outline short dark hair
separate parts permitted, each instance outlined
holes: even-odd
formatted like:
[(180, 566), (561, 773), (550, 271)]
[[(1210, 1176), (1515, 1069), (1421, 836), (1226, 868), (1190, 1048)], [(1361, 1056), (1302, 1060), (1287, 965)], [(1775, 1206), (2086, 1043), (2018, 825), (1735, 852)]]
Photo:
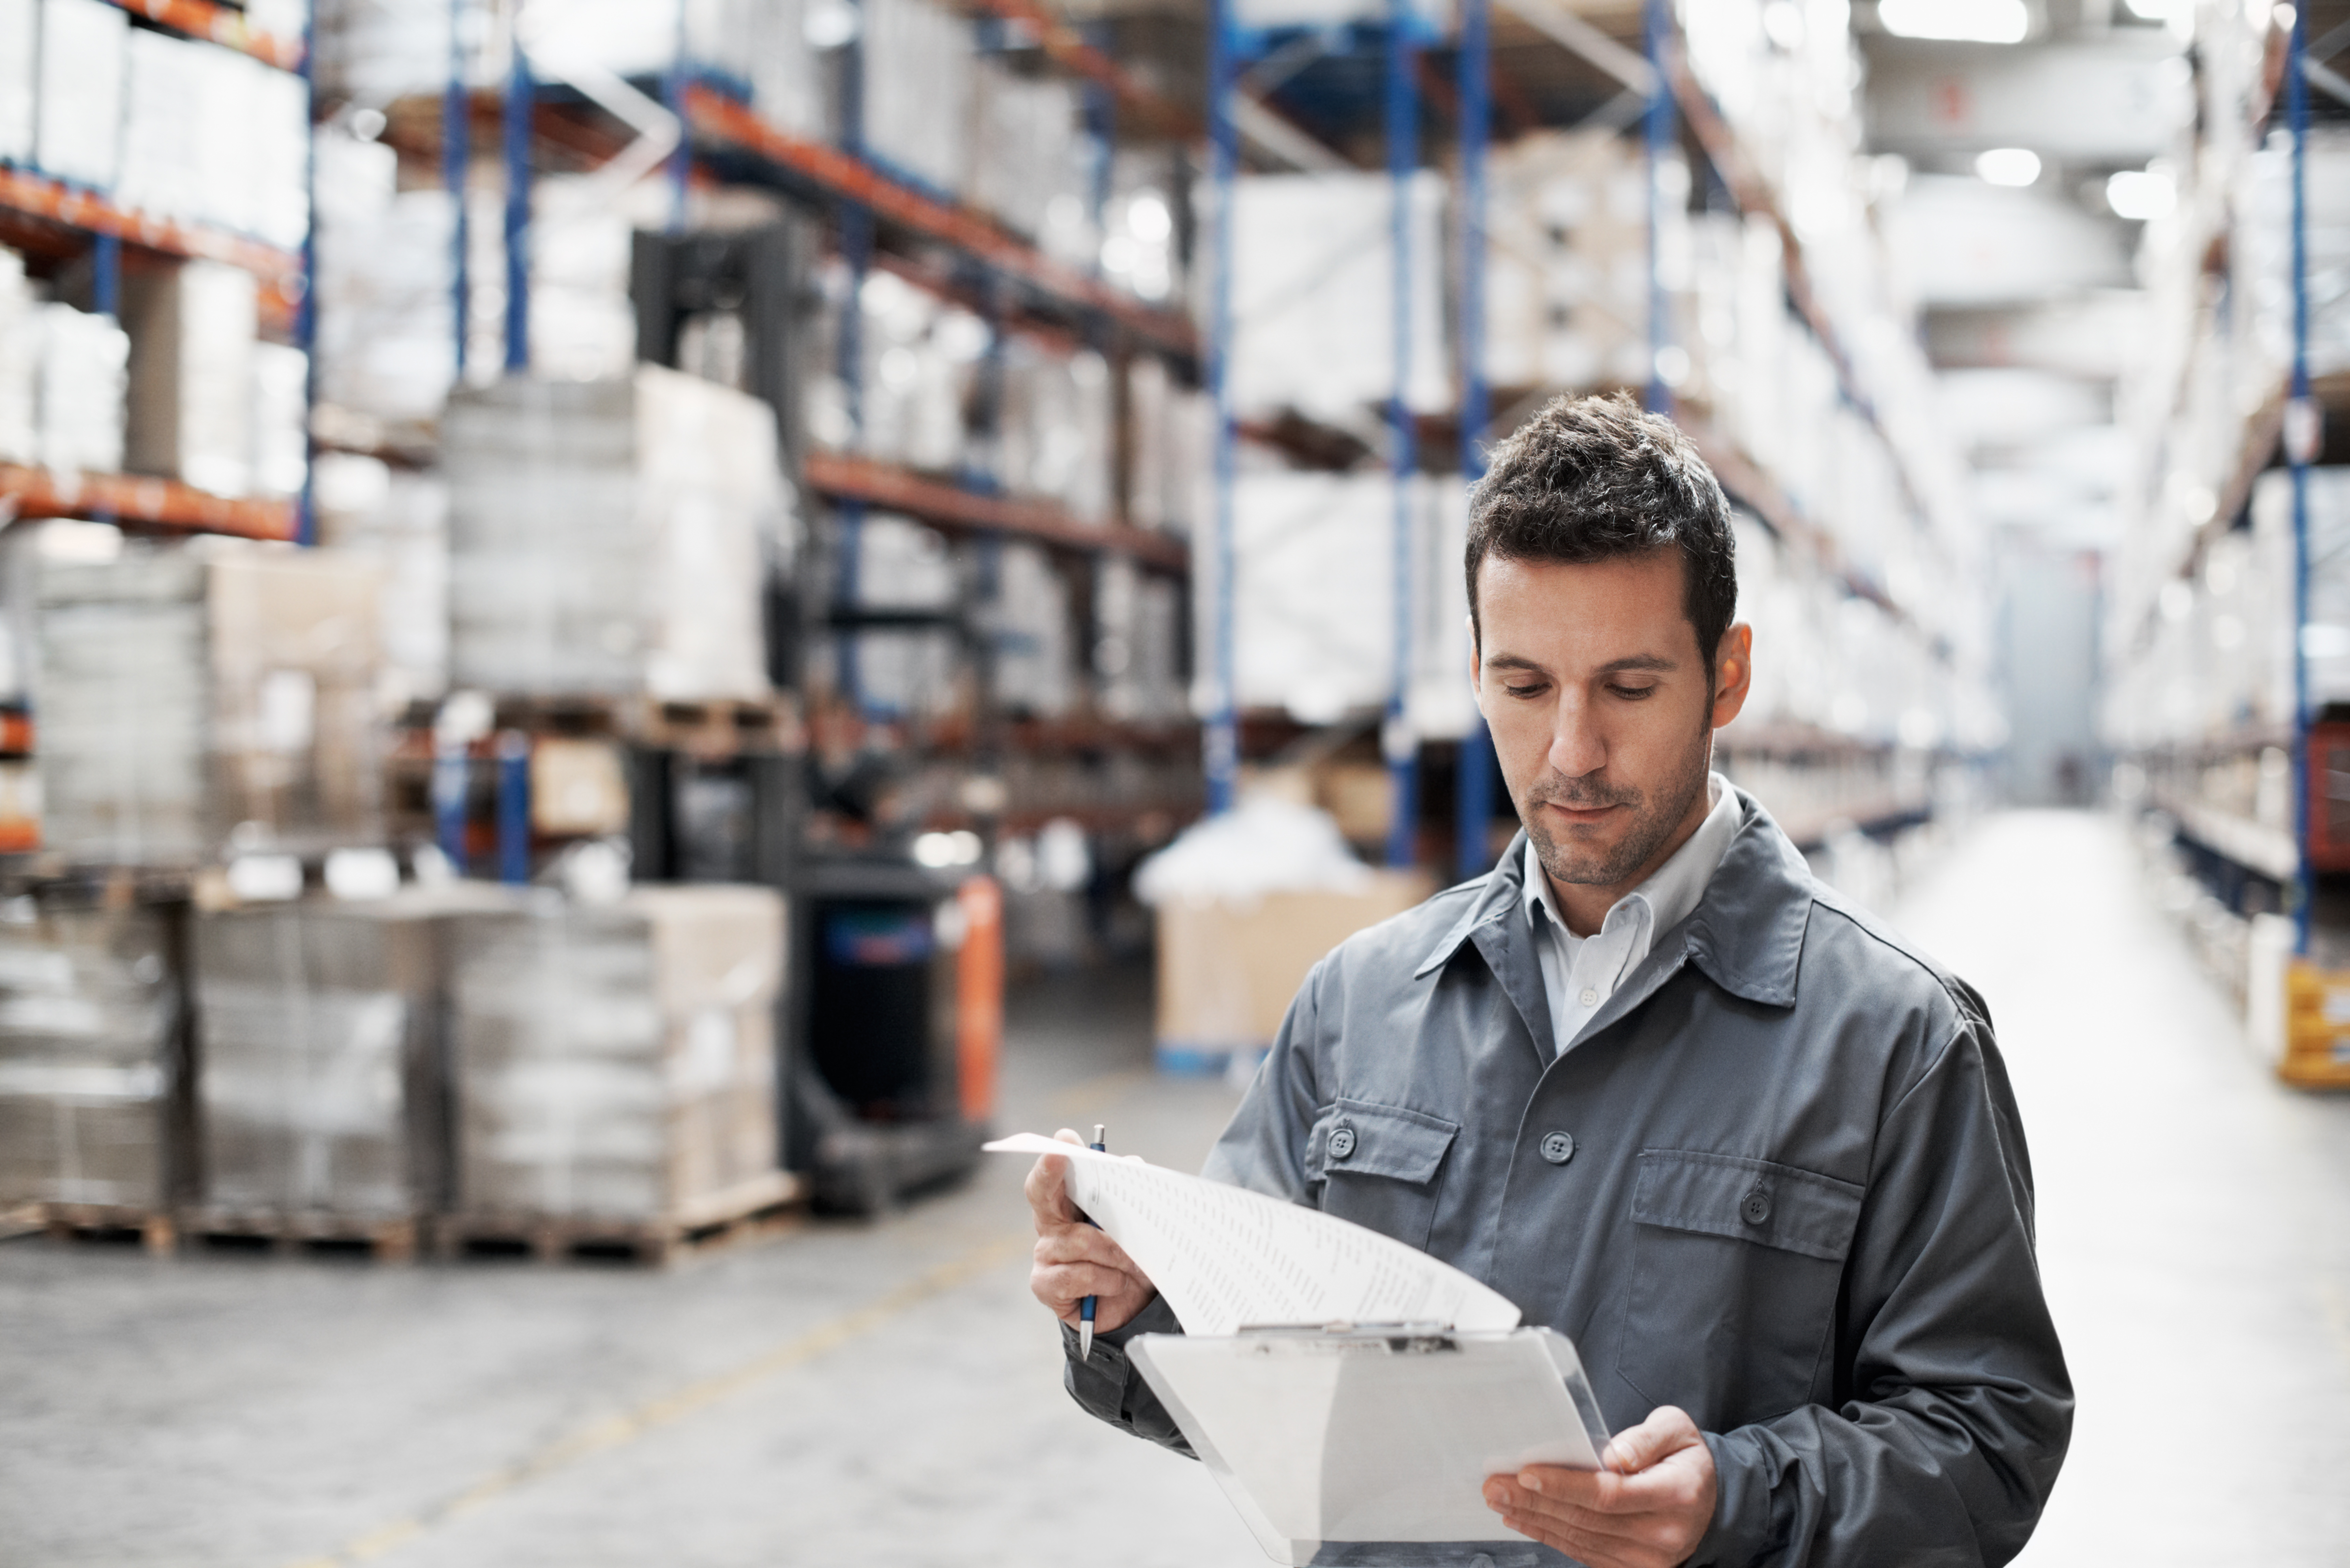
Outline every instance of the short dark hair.
[(1468, 598), (1479, 641), (1478, 573), (1488, 555), (1532, 562), (1585, 564), (1678, 545), (1684, 567), (1684, 606), (1709, 671), (1736, 608), (1735, 543), (1729, 504), (1712, 471), (1686, 435), (1669, 419), (1643, 410), (1625, 392), (1611, 396), (1558, 397), (1501, 443), (1471, 496), (1465, 557)]

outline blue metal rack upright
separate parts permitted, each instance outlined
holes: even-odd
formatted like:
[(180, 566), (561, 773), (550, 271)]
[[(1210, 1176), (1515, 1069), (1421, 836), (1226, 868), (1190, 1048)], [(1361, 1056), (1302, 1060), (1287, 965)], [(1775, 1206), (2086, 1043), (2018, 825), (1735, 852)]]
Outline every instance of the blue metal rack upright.
[[(1393, 488), (1391, 548), (1393, 666), (1380, 737), (1394, 803), (1385, 857), (1390, 866), (1409, 866), (1416, 858), (1420, 746), (1409, 713), (1415, 597), (1419, 587), (1413, 544), (1419, 485), (1416, 421), (1410, 403), (1415, 290), (1437, 286), (1412, 275), (1415, 182), (1420, 169), (1419, 52), (1431, 35), (1410, 0), (1386, 0), (1379, 41), (1382, 56), (1380, 118), (1392, 202), (1389, 229), (1392, 381), (1385, 412), (1388, 470)], [(1263, 38), (1238, 26), (1231, 0), (1217, 0), (1211, 19), (1210, 99), (1211, 182), (1215, 205), (1207, 353), (1207, 383), (1215, 409), (1211, 583), (1215, 613), (1209, 657), (1212, 701), (1204, 738), (1209, 810), (1222, 813), (1234, 805), (1239, 762), (1234, 604), (1237, 584), (1233, 494), (1238, 432), (1231, 390), (1232, 234), (1239, 141), (1234, 105), (1243, 62), (1264, 52)], [(1490, 50), (1485, 0), (1463, 0), (1459, 51), (1466, 256), (1482, 256), (1484, 244), (1484, 169), (1489, 109)], [(1492, 753), (1482, 725), (1475, 723), (1461, 748), (1460, 862), (1467, 875), (1483, 870), (1483, 804), (1490, 798)], [(1463, 354), (1461, 465), (1467, 480), (1481, 472), (1486, 394), (1478, 355)], [(1461, 296), (1463, 344), (1482, 339), (1482, 267), (1471, 265)]]
[[(1462, 0), (1456, 70), (1462, 265), (1458, 288), (1461, 361), (1460, 459), (1463, 484), (1473, 485), (1484, 472), (1483, 437), (1490, 415), (1484, 354), (1488, 148), (1490, 137), (1491, 77), (1489, 0)], [(1455, 771), (1456, 873), (1464, 880), (1490, 869), (1489, 836), (1495, 759), (1491, 736), (1480, 714), (1472, 713), (1469, 729), (1460, 741)]]
[(2317, 409), (2313, 400), (2309, 364), (2309, 291), (2307, 242), (2307, 149), (2310, 119), (2306, 84), (2308, 4), (2295, 6), (2285, 75), (2292, 143), (2291, 276), (2293, 307), (2293, 349), (2283, 435), (2291, 477), (2293, 549), (2293, 820), (2297, 873), (2292, 897), (2297, 953), (2309, 952), (2314, 888), (2311, 847), (2310, 750), (2312, 723), (2308, 659), (2303, 642), (2309, 618), (2310, 577), (2309, 466), (2316, 456)]

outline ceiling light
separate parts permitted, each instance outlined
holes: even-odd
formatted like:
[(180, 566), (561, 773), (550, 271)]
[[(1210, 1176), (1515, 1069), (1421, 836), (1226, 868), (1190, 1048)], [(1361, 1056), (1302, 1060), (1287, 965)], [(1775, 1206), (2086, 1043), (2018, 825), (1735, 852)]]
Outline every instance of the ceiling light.
[(2106, 188), (2106, 202), (2117, 217), (2134, 221), (2159, 220), (2169, 216), (2175, 208), (2177, 197), (2174, 183), (2167, 171), (2151, 169), (2117, 171), (2108, 179)]
[(1984, 151), (1976, 160), (1976, 171), (1982, 180), (1993, 185), (2022, 188), (2033, 184), (2040, 176), (2043, 162), (2035, 152), (2024, 148), (1999, 148)]
[(2022, 41), (2029, 30), (2030, 16), (2023, 0), (1881, 0), (1878, 20), (1887, 32), (1898, 36), (1940, 40), (2012, 44)]

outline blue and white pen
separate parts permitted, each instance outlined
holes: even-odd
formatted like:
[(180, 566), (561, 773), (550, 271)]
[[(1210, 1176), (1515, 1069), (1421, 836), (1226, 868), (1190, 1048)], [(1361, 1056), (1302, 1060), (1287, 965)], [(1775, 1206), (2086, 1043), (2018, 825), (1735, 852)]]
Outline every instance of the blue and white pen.
[[(1081, 1300), (1079, 1334), (1081, 1360), (1089, 1360), (1091, 1345), (1094, 1338), (1097, 1310), (1097, 1298), (1089, 1294)], [(1089, 1147), (1096, 1152), (1106, 1152), (1106, 1125), (1097, 1123)], [(1092, 1221), (1088, 1219), (1086, 1222), (1091, 1226)]]

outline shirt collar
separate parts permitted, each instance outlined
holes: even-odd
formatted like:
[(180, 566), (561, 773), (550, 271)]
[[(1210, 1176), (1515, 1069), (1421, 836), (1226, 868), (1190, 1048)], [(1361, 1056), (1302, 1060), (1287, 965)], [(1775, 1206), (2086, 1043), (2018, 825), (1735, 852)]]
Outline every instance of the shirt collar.
[[(1710, 810), (1696, 830), (1659, 868), (1609, 909), (1601, 929), (1617, 919), (1618, 912), (1636, 913), (1636, 899), (1648, 908), (1651, 935), (1668, 930), (1697, 908), (1739, 826), (1740, 810), (1735, 793), (1719, 774), (1708, 774)], [(1523, 905), (1529, 916), (1539, 906), (1555, 924), (1561, 933), (1571, 936), (1530, 839), (1524, 846)]]

